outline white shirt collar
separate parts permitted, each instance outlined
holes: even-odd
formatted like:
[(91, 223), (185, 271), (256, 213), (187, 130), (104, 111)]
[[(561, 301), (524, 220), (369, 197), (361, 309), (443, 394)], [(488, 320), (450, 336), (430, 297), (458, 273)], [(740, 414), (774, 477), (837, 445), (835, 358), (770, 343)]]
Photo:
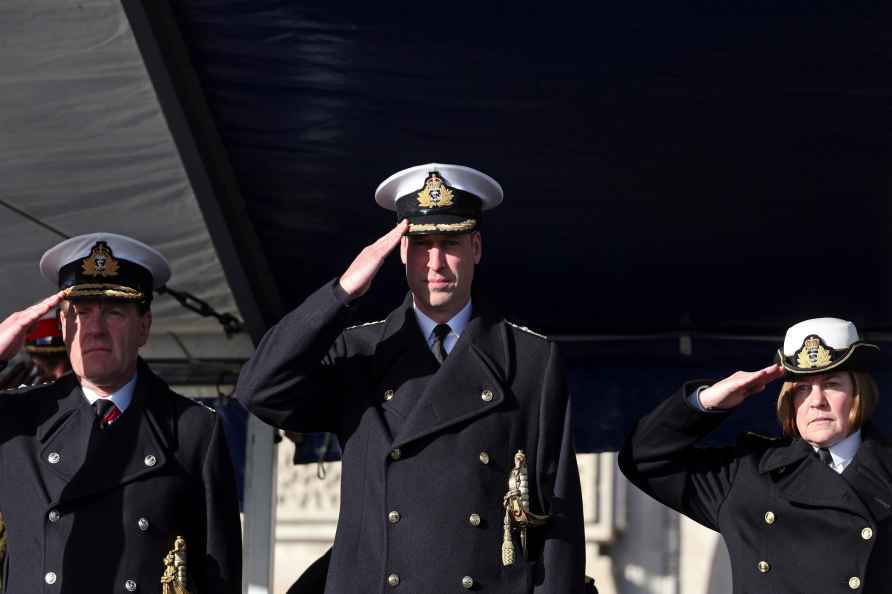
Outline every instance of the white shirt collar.
[(131, 403), (136, 383), (139, 373), (135, 373), (132, 379), (118, 390), (110, 395), (106, 397), (99, 396), (96, 392), (85, 386), (82, 386), (83, 393), (91, 406), (97, 400), (101, 398), (107, 398), (111, 400), (122, 414)]
[[(828, 448), (833, 462), (832, 469), (841, 474), (854, 458), (861, 443), (861, 433), (860, 429), (854, 432), (841, 441)], [(818, 446), (812, 445), (815, 451), (819, 450)]]
[[(472, 309), (472, 301), (469, 299), (468, 303), (452, 318), (446, 322), (450, 328), (450, 333), (444, 341), (444, 346), (447, 353), (451, 351), (458, 339), (470, 320)], [(423, 335), (429, 347), (432, 347), (435, 340), (433, 332), (438, 323), (433, 320), (416, 307), (413, 299), (413, 310)]]

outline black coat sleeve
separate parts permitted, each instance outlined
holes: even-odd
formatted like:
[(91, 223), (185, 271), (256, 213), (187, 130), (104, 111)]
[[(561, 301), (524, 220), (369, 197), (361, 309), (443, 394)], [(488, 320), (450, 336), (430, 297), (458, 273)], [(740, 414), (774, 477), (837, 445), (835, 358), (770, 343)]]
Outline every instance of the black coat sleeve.
[(222, 594), (238, 594), (241, 590), (241, 569), (242, 561), (241, 530), (234, 472), (224, 435), (221, 419), (215, 418), (213, 429), (208, 442), (202, 470), (202, 480), (204, 487), (206, 532), (206, 552), (205, 559), (207, 591)]
[(539, 443), (537, 471), (539, 492), (545, 503), (545, 510), (550, 516), (545, 533), (540, 567), (533, 594), (581, 594), (584, 590), (585, 554), (584, 526), (582, 512), (581, 490), (574, 446), (570, 401), (565, 376), (555, 344), (551, 342), (541, 396), (538, 427)]
[(619, 455), (619, 468), (632, 483), (659, 501), (711, 529), (718, 530), (718, 514), (730, 490), (739, 465), (738, 451), (734, 448), (695, 448), (694, 444), (718, 426), (729, 415), (698, 411), (686, 401), (687, 385), (665, 401), (638, 422)]
[(336, 369), (338, 361), (346, 355), (346, 347), (341, 332), (348, 317), (345, 296), (336, 278), (319, 289), (266, 333), (252, 356), (241, 371), (236, 390), (236, 397), (251, 412), (264, 421), (280, 428), (301, 432), (320, 431), (336, 432), (338, 428), (339, 407), (338, 400), (344, 391)]

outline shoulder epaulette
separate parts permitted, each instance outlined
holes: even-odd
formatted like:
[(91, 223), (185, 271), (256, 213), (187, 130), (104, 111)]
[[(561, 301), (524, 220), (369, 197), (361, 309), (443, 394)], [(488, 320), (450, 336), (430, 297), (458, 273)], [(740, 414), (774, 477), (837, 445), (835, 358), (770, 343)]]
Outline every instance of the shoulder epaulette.
[(54, 382), (46, 382), (42, 384), (30, 385), (26, 384), (22, 384), (16, 387), (11, 387), (0, 390), (0, 393), (7, 394), (11, 394), (24, 393), (29, 392), (37, 388), (53, 383)]
[(376, 321), (368, 322), (365, 323), (347, 327), (345, 330), (351, 330), (355, 329), (369, 326), (383, 323), (386, 320), (380, 320)]
[(548, 337), (542, 334), (536, 332), (532, 330), (525, 326), (522, 326), (506, 320), (507, 324), (519, 330), (546, 340), (548, 340)]
[(217, 410), (212, 407), (197, 399), (196, 399), (192, 401), (208, 410), (211, 414), (217, 414)]
[(739, 440), (749, 445), (756, 446), (761, 445), (768, 446), (776, 444), (784, 438), (769, 436), (753, 432), (746, 432), (740, 435)]

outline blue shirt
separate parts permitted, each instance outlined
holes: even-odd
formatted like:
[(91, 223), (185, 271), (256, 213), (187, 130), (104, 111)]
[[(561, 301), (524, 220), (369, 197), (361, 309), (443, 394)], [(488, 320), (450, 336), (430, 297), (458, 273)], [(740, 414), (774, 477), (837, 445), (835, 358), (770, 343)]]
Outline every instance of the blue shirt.
[[(450, 353), (464, 329), (467, 325), (471, 316), (471, 300), (469, 299), (468, 303), (452, 318), (447, 323), (450, 328), (450, 332), (444, 340), (444, 347), (447, 353)], [(413, 309), (420, 328), (429, 348), (432, 349), (436, 339), (434, 333), (434, 329), (439, 323), (430, 318), (416, 307), (413, 300)]]
[(101, 396), (87, 387), (82, 385), (82, 390), (91, 407), (95, 401), (101, 398), (106, 398), (111, 400), (122, 414), (131, 403), (138, 375), (134, 373), (134, 377), (126, 384), (110, 395), (105, 397)]

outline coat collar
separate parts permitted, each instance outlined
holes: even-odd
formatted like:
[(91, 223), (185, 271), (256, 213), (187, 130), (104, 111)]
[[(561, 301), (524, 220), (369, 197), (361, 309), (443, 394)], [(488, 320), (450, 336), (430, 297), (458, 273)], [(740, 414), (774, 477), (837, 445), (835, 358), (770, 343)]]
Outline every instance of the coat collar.
[(854, 459), (844, 473), (840, 475), (822, 463), (814, 454), (814, 450), (805, 440), (795, 439), (767, 449), (760, 459), (758, 468), (760, 473), (772, 475), (780, 495), (792, 501), (813, 506), (828, 507), (868, 508), (875, 519), (880, 520), (892, 514), (892, 444), (880, 436), (874, 428), (867, 426), (862, 430), (862, 443)]
[(759, 462), (758, 470), (762, 474), (777, 472), (781, 474), (785, 473), (788, 468), (791, 468), (810, 456), (814, 457), (814, 451), (808, 443), (800, 439), (786, 440), (774, 447), (769, 448), (762, 457)]
[[(468, 340), (474, 342), (487, 352), (502, 369), (506, 369), (509, 360), (508, 349), (508, 342), (505, 338), (504, 319), (500, 311), (494, 305), (475, 293), (472, 297), (472, 309), (471, 318), (455, 346), (457, 350), (465, 340), (465, 333), (471, 332), (474, 336)], [(384, 322), (376, 355), (397, 354), (418, 345), (417, 337), (421, 337), (421, 344), (426, 345), (426, 341), (415, 317), (412, 294), (408, 292), (402, 304), (388, 315)]]
[(856, 509), (865, 514), (866, 510), (856, 494), (843, 477), (820, 461), (809, 444), (802, 439), (795, 439), (790, 442), (767, 450), (759, 462), (759, 472), (771, 475), (779, 495), (792, 502), (818, 507)]
[[(160, 396), (160, 393), (169, 393), (169, 388), (148, 366), (140, 357), (138, 361), (138, 379), (133, 398), (132, 404), (141, 403), (140, 407), (157, 430), (162, 444), (169, 449), (175, 449), (177, 441), (175, 412), (173, 408), (173, 399)], [(44, 402), (44, 413), (42, 417), (47, 420), (41, 423), (36, 434), (40, 442), (45, 442), (65, 422), (68, 417), (80, 408), (89, 408), (89, 404), (76, 377), (72, 374), (67, 374), (52, 385), (53, 395)]]

